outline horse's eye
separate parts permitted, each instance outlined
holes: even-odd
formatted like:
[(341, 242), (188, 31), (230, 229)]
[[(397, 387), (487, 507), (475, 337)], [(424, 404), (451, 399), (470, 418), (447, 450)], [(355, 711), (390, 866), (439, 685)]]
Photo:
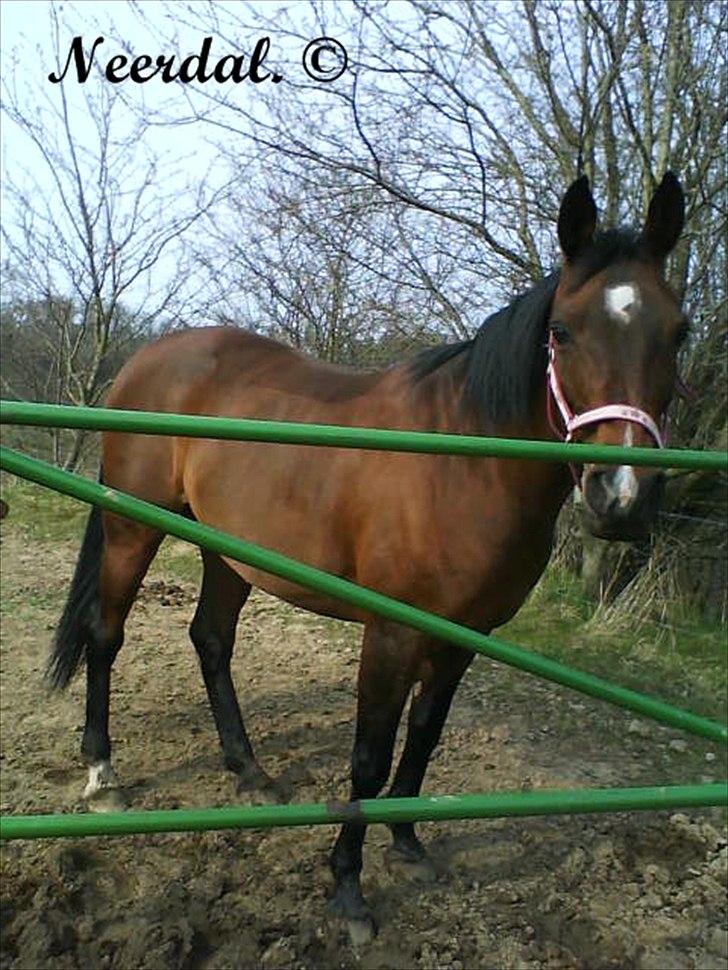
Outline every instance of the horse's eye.
[(562, 345), (569, 342), (571, 338), (569, 331), (561, 323), (552, 322), (550, 325), (550, 333), (556, 343)]

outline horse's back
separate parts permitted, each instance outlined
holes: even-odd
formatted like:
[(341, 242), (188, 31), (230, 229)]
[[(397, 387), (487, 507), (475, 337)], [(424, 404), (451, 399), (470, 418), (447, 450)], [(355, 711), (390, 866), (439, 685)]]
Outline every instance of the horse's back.
[[(188, 508), (203, 522), (310, 561), (339, 574), (351, 574), (353, 554), (345, 524), (354, 489), (356, 452), (259, 443), (106, 433), (103, 448), (103, 476), (106, 483), (173, 510)], [(217, 327), (175, 332), (143, 348), (122, 368), (107, 397), (110, 408), (326, 423), (361, 424), (378, 417), (369, 406), (378, 396), (369, 394), (383, 375), (338, 367), (315, 360), (270, 339), (235, 328)]]
[[(165, 336), (141, 349), (122, 368), (107, 396), (107, 406), (114, 408), (176, 413), (316, 422), (341, 420), (346, 423), (351, 409), (346, 405), (370, 391), (379, 375), (338, 367), (318, 361), (271, 339), (234, 327), (212, 327), (178, 331)], [(159, 436), (147, 437), (109, 433), (104, 436), (103, 463), (105, 475), (123, 476), (122, 468), (135, 464), (134, 457), (137, 452), (144, 464), (179, 465), (174, 453), (179, 450), (179, 439)], [(161, 499), (156, 482), (149, 482), (153, 493), (143, 496), (156, 501)], [(131, 479), (138, 477), (136, 468), (131, 467)]]
[(232, 413), (241, 391), (251, 388), (276, 390), (329, 405), (336, 400), (346, 400), (370, 388), (377, 378), (376, 374), (339, 367), (316, 360), (276, 341), (248, 331), (232, 327), (211, 327), (176, 331), (144, 347), (122, 368), (108, 395), (108, 406), (202, 414), (201, 408), (217, 408), (203, 413)]

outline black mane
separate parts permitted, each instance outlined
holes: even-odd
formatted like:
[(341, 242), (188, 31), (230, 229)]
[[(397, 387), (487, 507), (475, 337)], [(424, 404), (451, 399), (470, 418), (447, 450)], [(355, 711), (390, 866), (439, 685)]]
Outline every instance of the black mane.
[[(466, 372), (463, 396), (464, 402), (475, 408), (486, 428), (490, 430), (500, 425), (526, 421), (534, 393), (544, 382), (547, 363), (546, 326), (551, 305), (560, 277), (560, 271), (555, 271), (515, 299), (511, 304), (488, 317), (472, 339), (439, 346), (423, 351), (410, 363), (410, 375), (414, 381), (422, 380), (456, 357), (463, 355)], [(614, 229), (599, 234), (571, 265), (570, 280), (575, 287), (580, 287), (592, 277), (614, 263), (639, 259), (642, 255), (641, 237), (634, 230)]]
[(474, 407), (487, 427), (526, 419), (536, 385), (543, 381), (546, 368), (546, 325), (549, 309), (560, 276), (555, 272), (515, 299), (510, 305), (487, 318), (473, 339), (429, 349), (418, 355), (409, 366), (413, 381), (422, 380), (459, 355), (465, 354), (466, 375), (463, 395), (466, 402)]

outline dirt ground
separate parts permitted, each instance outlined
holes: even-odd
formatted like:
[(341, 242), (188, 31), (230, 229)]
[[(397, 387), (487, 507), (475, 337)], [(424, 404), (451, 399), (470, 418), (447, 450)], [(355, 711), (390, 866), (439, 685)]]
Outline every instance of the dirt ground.
[[(327, 856), (335, 832), (327, 828), (8, 843), (2, 846), (2, 938), (0, 968), (424, 968), (721, 968), (727, 966), (726, 891), (728, 852), (723, 817), (717, 810), (444, 823), (420, 826), (441, 875), (433, 885), (406, 884), (386, 870), (382, 853), (389, 839), (383, 826), (368, 830), (363, 886), (381, 925), (376, 942), (357, 952), (350, 946), (345, 928), (327, 913)], [(452, 793), (548, 787), (658, 784), (721, 779), (726, 769), (722, 754), (714, 747), (478, 659), (459, 690), (444, 739), (426, 778), (427, 793)], [(115, 668), (111, 710), (115, 765), (137, 809), (222, 805), (235, 800), (234, 778), (223, 771), (197, 664), (185, 630), (194, 609), (195, 586), (157, 572), (148, 579), (127, 628), (127, 641)], [(244, 713), (265, 770), (292, 785), (296, 802), (347, 797), (358, 646), (358, 629), (305, 615), (256, 593), (241, 618), (234, 668)], [(2, 812), (13, 813), (78, 811), (85, 778), (78, 751), (83, 713), (82, 679), (64, 695), (47, 695), (41, 681), (48, 643), (75, 560), (75, 544), (30, 545), (8, 519), (2, 526)]]

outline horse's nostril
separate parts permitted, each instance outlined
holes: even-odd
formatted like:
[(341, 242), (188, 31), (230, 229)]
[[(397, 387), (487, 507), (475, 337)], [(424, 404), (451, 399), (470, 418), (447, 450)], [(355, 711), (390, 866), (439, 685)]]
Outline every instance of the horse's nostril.
[(639, 499), (640, 493), (640, 486), (632, 468), (627, 466), (594, 470), (586, 479), (586, 501), (593, 511), (601, 516), (622, 517), (630, 515)]
[(608, 514), (617, 507), (618, 501), (616, 492), (610, 486), (608, 470), (595, 470), (586, 477), (584, 488), (584, 499), (593, 512), (601, 516)]
[(586, 505), (594, 515), (601, 519), (605, 519), (627, 521), (653, 515), (659, 505), (664, 487), (664, 476), (660, 473), (637, 478), (631, 467), (621, 466), (617, 468), (594, 469), (585, 476), (583, 484), (583, 492)]

